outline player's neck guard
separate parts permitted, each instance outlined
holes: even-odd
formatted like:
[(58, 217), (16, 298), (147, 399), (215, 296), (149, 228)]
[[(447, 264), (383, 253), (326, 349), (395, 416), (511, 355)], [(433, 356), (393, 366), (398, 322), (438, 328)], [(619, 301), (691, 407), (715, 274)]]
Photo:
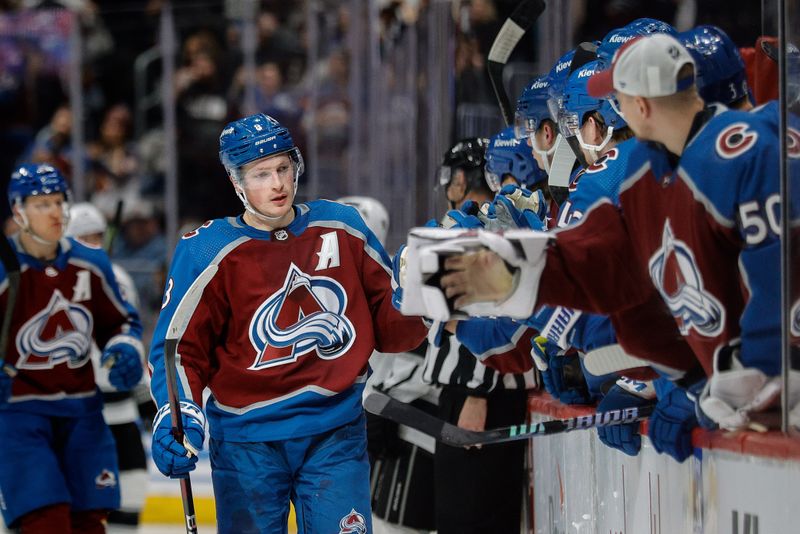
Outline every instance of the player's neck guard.
[(608, 144), (613, 135), (614, 129), (613, 127), (609, 126), (605, 136), (600, 144), (596, 145), (585, 142), (579, 129), (576, 133), (576, 137), (581, 147), (589, 151), (592, 156), (592, 161), (586, 163), (592, 164), (599, 159), (602, 152)]

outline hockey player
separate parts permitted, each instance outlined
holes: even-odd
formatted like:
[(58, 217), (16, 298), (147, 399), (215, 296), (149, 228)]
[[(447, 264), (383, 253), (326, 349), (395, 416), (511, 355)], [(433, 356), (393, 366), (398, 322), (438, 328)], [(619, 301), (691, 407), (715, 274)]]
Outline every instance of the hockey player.
[[(495, 300), (530, 294), (532, 302), (559, 304), (613, 314), (649, 300), (654, 290), (662, 297), (661, 311), (668, 311), (710, 379), (699, 403), (705, 413), (724, 428), (740, 428), (748, 423), (748, 413), (761, 410), (779, 394), (779, 316), (772, 307), (778, 300), (779, 239), (773, 211), (778, 204), (777, 138), (764, 120), (752, 114), (705, 108), (694, 86), (694, 63), (685, 48), (671, 36), (655, 35), (630, 41), (617, 52), (609, 70), (596, 74), (589, 83), (590, 93), (599, 96), (615, 91), (626, 120), (639, 138), (661, 144), (638, 143), (620, 193), (621, 210), (606, 201), (596, 204), (584, 217), (583, 223), (557, 234), (554, 242), (519, 266), (535, 264), (534, 256), (545, 261), (540, 277), (534, 274), (532, 286), (512, 289), (510, 275), (490, 252), (447, 259), (445, 267), (454, 271), (441, 279), (446, 295), (456, 297), (456, 308), (478, 300)], [(677, 351), (669, 361), (655, 361), (673, 368), (672, 376), (694, 383), (692, 359)], [(666, 346), (673, 334), (665, 329), (648, 330), (648, 344)], [(627, 317), (626, 326), (644, 328), (660, 310), (650, 306), (651, 316)], [(636, 335), (621, 341), (636, 344)], [(593, 258), (590, 270), (584, 258)]]
[[(119, 467), (119, 482), (121, 497), (120, 509), (110, 512), (108, 519), (110, 525), (133, 527), (139, 524), (139, 516), (145, 500), (148, 478), (146, 457), (141, 437), (138, 407), (131, 391), (120, 391), (108, 382), (109, 370), (100, 365), (101, 352), (95, 343), (92, 343), (92, 360), (96, 381), (103, 395), (103, 416), (114, 437)], [(94, 205), (84, 202), (70, 205), (70, 218), (67, 226), (66, 235), (91, 248), (101, 248), (108, 225), (104, 216)], [(128, 272), (116, 263), (112, 263), (112, 268), (122, 296), (134, 309), (139, 310), (139, 299), (137, 290)], [(140, 382), (135, 388), (144, 387)]]
[[(428, 332), (420, 319), (403, 317), (392, 306), (390, 259), (355, 209), (324, 200), (294, 205), (299, 175), (303, 174), (303, 160), (287, 129), (270, 117), (259, 113), (228, 124), (220, 135), (220, 159), (245, 210), (242, 216), (211, 220), (181, 238), (173, 259), (150, 354), (152, 392), (159, 409), (155, 419), (152, 449), (155, 463), (163, 474), (177, 478), (193, 470), (204, 441), (208, 416), (212, 474), (219, 532), (286, 532), (290, 501), (294, 502), (299, 532), (371, 531), (371, 520), (366, 432), (361, 400), (370, 355), (376, 350), (395, 354), (417, 347)], [(178, 388), (186, 441), (178, 444), (171, 433), (164, 355), (164, 339), (169, 323), (178, 309), (188, 314), (187, 328), (178, 341)], [(182, 302), (191, 283), (210, 266), (217, 271), (204, 287), (198, 301)], [(203, 389), (208, 387), (211, 394), (205, 407), (201, 407)]]
[[(141, 327), (136, 311), (123, 299), (105, 252), (63, 237), (68, 214), (68, 188), (64, 177), (50, 165), (24, 164), (12, 174), (7, 193), (13, 216), (21, 231), (9, 240), (22, 268), (17, 301), (11, 313), (11, 333), (4, 357), (12, 378), (11, 398), (0, 406), (0, 441), (4, 450), (0, 458), (0, 484), (5, 524), (22, 532), (102, 533), (107, 512), (120, 506), (117, 462), (112, 435), (102, 416), (102, 397), (97, 389), (90, 359), (92, 340), (103, 349), (101, 364), (109, 367), (108, 380), (118, 390), (128, 390), (141, 380), (143, 349), (140, 341)], [(0, 309), (6, 310), (9, 282), (4, 269)]]
[[(524, 423), (527, 412), (527, 388), (534, 385), (532, 373), (522, 374), (533, 366), (529, 355), (531, 334), (523, 325), (516, 325), (517, 336), (500, 351), (491, 346), (493, 320), (474, 319), (466, 322), (449, 321), (429, 346), (424, 371), (425, 381), (441, 386), (438, 410), (439, 417), (462, 428), (479, 431), (486, 429)], [(524, 441), (477, 449), (466, 449), (437, 444), (435, 454), (436, 531), (442, 534), (466, 534), (484, 532), (519, 532), (524, 482)], [(458, 186), (457, 178), (462, 175), (476, 176), (465, 199), (467, 205), (478, 206), (492, 201), (494, 193), (485, 176), (485, 144), (468, 140), (456, 144), (444, 155), (439, 184), (448, 183), (447, 199), (455, 198), (451, 189)], [(481, 225), (474, 209), (468, 213), (451, 209), (442, 220), (442, 226), (472, 227)], [(525, 368), (504, 368), (505, 373), (494, 370), (493, 365), (516, 364), (520, 358), (505, 356), (502, 352), (521, 353)], [(462, 335), (490, 346), (473, 354), (461, 340)]]
[(491, 185), (492, 191), (498, 191), (505, 185), (516, 185), (532, 191), (538, 189), (546, 190), (547, 175), (533, 156), (533, 152), (525, 141), (516, 137), (514, 127), (508, 127), (490, 138), (486, 151), (486, 162), (485, 167), (486, 179)]

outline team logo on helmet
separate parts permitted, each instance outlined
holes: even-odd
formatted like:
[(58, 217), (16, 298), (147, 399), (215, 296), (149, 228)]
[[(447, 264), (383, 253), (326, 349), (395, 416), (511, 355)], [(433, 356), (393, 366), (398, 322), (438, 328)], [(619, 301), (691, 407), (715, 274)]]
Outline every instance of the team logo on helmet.
[(724, 310), (719, 301), (705, 289), (692, 250), (682, 241), (675, 239), (668, 219), (664, 227), (661, 247), (651, 258), (649, 262), (650, 276), (668, 306), (678, 325), (681, 334), (688, 335), (692, 328), (705, 337), (714, 337), (722, 331), (724, 320)]
[(80, 367), (87, 362), (91, 345), (93, 322), (92, 316), (86, 308), (65, 298), (59, 290), (55, 290), (47, 306), (32, 317), (20, 328), (16, 338), (16, 346), (19, 354), (18, 369), (44, 369), (51, 368), (66, 361), (71, 368)]
[(258, 354), (249, 369), (258, 370), (294, 362), (302, 355), (315, 351), (320, 358), (327, 360), (335, 359), (343, 355), (352, 345), (355, 339), (355, 331), (351, 322), (344, 314), (347, 307), (347, 296), (341, 285), (330, 277), (307, 275), (292, 263), (282, 288), (265, 300), (254, 315), (249, 328), (251, 342)]
[(355, 511), (355, 509), (351, 509), (351, 512), (342, 518), (339, 525), (340, 529), (339, 534), (367, 534), (366, 520), (363, 515)]

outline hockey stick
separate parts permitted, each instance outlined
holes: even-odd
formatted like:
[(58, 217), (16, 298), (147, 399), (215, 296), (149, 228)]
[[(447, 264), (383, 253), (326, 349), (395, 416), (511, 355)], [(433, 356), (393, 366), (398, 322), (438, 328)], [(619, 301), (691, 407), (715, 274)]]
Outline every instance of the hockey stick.
[(438, 442), (457, 447), (466, 447), (478, 445), (486, 445), (533, 438), (538, 436), (551, 435), (581, 429), (586, 429), (630, 423), (646, 419), (653, 411), (656, 405), (651, 405), (598, 412), (589, 415), (537, 423), (525, 424), (483, 431), (474, 431), (463, 429), (430, 415), (423, 411), (378, 392), (373, 392), (365, 399), (364, 406), (367, 411), (407, 426), (434, 437)]
[(5, 269), (8, 286), (8, 292), (6, 306), (0, 331), (0, 368), (3, 372), (13, 379), (17, 379), (42, 392), (46, 391), (43, 385), (31, 377), (20, 373), (15, 366), (6, 362), (11, 322), (19, 290), (21, 274), (21, 268), (16, 253), (8, 240), (5, 236), (0, 235), (0, 261)]
[(111, 222), (108, 226), (104, 238), (104, 243), (103, 247), (109, 257), (111, 257), (113, 245), (121, 226), (121, 222), (124, 204), (124, 200), (120, 199), (117, 203), (115, 210), (114, 216)]
[(0, 350), (2, 353), (0, 356), (0, 362), (2, 362), (2, 371), (12, 378), (18, 377), (18, 370), (12, 365), (7, 363), (5, 359), (7, 354), (8, 340), (13, 312), (15, 307), (20, 283), (20, 265), (16, 254), (8, 240), (5, 236), (0, 236), (0, 260), (5, 270), (8, 286), (8, 292), (6, 306), (0, 331)]
[[(179, 303), (170, 321), (164, 343), (164, 364), (165, 368), (173, 436), (178, 443), (182, 443), (189, 450), (194, 450), (185, 440), (179, 401), (176, 364), (178, 342), (185, 331), (194, 310), (203, 293), (204, 289), (216, 273), (218, 268), (217, 264), (210, 264), (193, 282)], [(190, 476), (180, 479), (181, 491), (187, 534), (197, 534), (197, 528)]]
[(512, 124), (514, 117), (510, 101), (502, 80), (502, 71), (511, 54), (524, 35), (546, 8), (544, 0), (526, 0), (520, 3), (503, 25), (494, 40), (487, 59), (487, 66), (488, 74), (504, 119), (506, 126)]

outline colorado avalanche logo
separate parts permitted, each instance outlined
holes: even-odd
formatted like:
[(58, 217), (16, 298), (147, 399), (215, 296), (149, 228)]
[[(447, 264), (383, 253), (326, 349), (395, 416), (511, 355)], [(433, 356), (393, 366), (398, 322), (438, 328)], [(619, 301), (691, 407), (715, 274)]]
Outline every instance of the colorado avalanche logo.
[(16, 367), (22, 369), (48, 369), (66, 361), (71, 368), (80, 367), (88, 361), (93, 323), (92, 315), (84, 306), (70, 301), (59, 291), (55, 290), (47, 306), (28, 320), (19, 330), (16, 339), (16, 346), (20, 356)]
[(248, 369), (257, 370), (292, 363), (305, 354), (315, 350), (320, 358), (328, 360), (341, 357), (352, 345), (356, 336), (352, 324), (344, 314), (347, 306), (347, 296), (340, 284), (332, 278), (321, 276), (309, 276), (292, 264), (289, 269), (282, 289), (271, 296), (258, 308), (250, 324), (250, 339), (258, 354), (254, 362)]
[(676, 320), (681, 333), (686, 336), (693, 327), (702, 336), (713, 337), (719, 334), (723, 327), (724, 311), (718, 300), (705, 289), (692, 252), (684, 242), (675, 239), (668, 220), (664, 227), (661, 248), (651, 258), (649, 264), (650, 276)]
[(355, 509), (351, 509), (351, 512), (345, 516), (340, 521), (340, 529), (339, 534), (367, 534), (366, 520), (363, 515), (355, 511)]

